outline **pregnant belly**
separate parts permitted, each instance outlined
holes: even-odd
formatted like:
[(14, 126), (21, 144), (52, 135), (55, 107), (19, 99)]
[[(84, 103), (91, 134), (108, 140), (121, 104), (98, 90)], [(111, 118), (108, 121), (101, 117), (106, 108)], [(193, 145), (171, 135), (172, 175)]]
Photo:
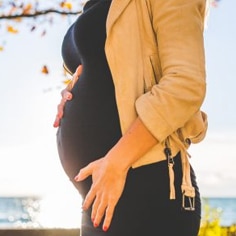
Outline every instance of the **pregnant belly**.
[(103, 101), (96, 99), (91, 100), (86, 94), (87, 100), (81, 93), (74, 96), (72, 100), (67, 102), (64, 111), (64, 116), (61, 121), (60, 127), (58, 130), (57, 138), (59, 153), (63, 166), (73, 166), (67, 169), (77, 166), (75, 171), (70, 170), (69, 172), (77, 172), (82, 166), (86, 165), (90, 162), (102, 157), (114, 146), (121, 136), (121, 134), (118, 116), (115, 104), (110, 100)]

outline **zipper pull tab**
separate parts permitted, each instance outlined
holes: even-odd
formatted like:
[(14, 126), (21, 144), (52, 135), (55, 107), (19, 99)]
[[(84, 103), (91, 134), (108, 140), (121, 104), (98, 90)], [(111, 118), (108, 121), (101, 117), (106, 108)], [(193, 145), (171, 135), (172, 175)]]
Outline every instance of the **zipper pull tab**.
[(170, 199), (175, 199), (175, 194), (174, 177), (174, 172), (173, 168), (174, 164), (174, 159), (172, 158), (171, 149), (168, 147), (167, 146), (164, 150), (164, 152), (166, 156), (168, 165), (169, 175), (170, 192)]

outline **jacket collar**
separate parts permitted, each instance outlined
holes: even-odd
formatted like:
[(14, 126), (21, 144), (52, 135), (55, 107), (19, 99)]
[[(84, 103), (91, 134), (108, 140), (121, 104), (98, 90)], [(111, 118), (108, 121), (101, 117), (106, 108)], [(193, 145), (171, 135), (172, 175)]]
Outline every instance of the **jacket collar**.
[(109, 11), (107, 19), (106, 27), (107, 29), (107, 35), (109, 34), (112, 27), (118, 18), (127, 6), (132, 0), (112, 0), (112, 2)]

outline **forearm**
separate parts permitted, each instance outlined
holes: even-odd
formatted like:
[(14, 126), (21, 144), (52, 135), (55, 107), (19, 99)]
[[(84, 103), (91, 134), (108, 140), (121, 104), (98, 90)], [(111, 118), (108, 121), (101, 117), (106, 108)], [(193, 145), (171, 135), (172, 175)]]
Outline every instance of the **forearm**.
[(133, 163), (140, 158), (146, 153), (155, 145), (158, 143), (158, 140), (152, 135), (139, 118), (137, 118), (134, 122), (130, 128), (122, 137), (114, 147), (110, 150), (106, 156), (107, 159), (111, 161), (116, 165), (120, 167), (122, 170), (126, 170), (130, 168)]

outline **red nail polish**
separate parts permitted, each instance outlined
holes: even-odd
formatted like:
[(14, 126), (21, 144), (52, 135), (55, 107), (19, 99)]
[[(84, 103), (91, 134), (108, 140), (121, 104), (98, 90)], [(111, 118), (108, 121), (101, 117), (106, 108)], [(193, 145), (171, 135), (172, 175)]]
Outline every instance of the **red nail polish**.
[(94, 226), (95, 228), (99, 226), (98, 225), (97, 223), (94, 223)]
[(103, 230), (105, 233), (108, 229), (108, 227), (106, 226), (105, 227), (104, 225)]

